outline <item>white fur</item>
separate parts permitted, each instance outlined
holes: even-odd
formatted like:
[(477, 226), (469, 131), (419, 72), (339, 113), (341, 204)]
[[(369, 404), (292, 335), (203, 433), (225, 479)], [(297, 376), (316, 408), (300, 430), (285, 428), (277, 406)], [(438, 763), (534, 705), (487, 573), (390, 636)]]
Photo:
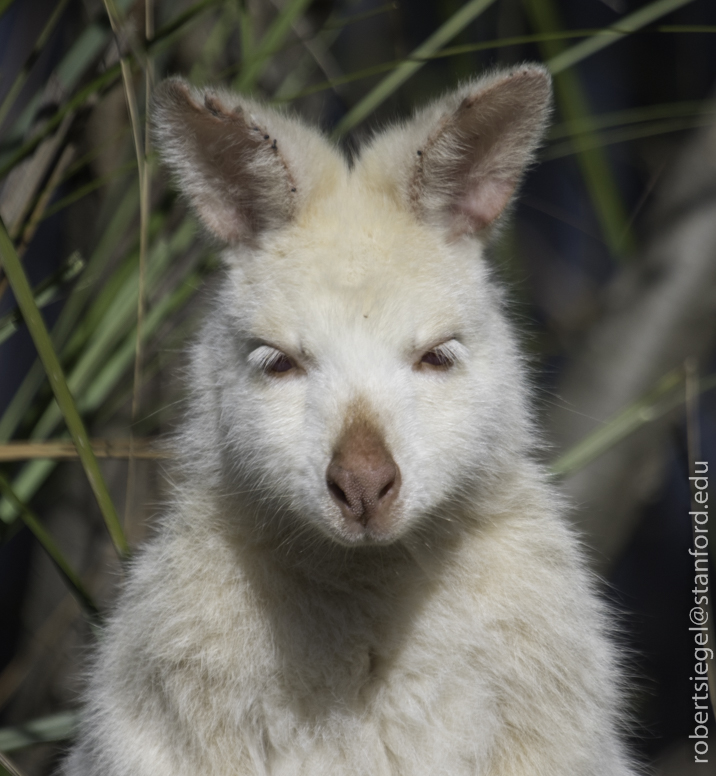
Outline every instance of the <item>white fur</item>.
[[(156, 124), (165, 157), (210, 230), (228, 242), (226, 277), (191, 359), (189, 412), (177, 445), (182, 475), (159, 535), (139, 554), (96, 656), (82, 735), (64, 768), (66, 776), (621, 776), (633, 773), (618, 740), (618, 677), (606, 619), (573, 536), (560, 517), (561, 503), (531, 454), (534, 441), (520, 360), (500, 296), (481, 254), (485, 236), (504, 207), (541, 135), (549, 105), (548, 77), (534, 66), (475, 80), (408, 123), (378, 136), (351, 168), (317, 132), (230, 94), (204, 99), (177, 80), (169, 83), (158, 103)], [(350, 526), (326, 486), (326, 470), (351, 417), (360, 416), (379, 432), (402, 477), (399, 493), (382, 525)], [(451, 367), (422, 368), (422, 355), (445, 341)], [(283, 352), (295, 367), (284, 375), (266, 369)], [(215, 162), (232, 153), (241, 157), (225, 167)], [(271, 136), (264, 147), (253, 132)], [(259, 219), (256, 202), (271, 212)]]

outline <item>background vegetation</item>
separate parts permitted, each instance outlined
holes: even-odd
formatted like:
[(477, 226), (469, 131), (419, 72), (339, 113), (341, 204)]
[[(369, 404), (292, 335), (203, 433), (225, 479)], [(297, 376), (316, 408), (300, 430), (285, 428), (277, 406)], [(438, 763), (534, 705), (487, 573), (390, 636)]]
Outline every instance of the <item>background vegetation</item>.
[(168, 73), (182, 73), (196, 84), (225, 84), (295, 110), (321, 125), (351, 154), (371, 128), (408, 111), (463, 79), (493, 66), (542, 59), (555, 76), (555, 124), (508, 228), (494, 250), (494, 264), (511, 286), (514, 312), (533, 364), (538, 405), (548, 431), (545, 453), (575, 504), (596, 568), (611, 581), (605, 593), (624, 611), (622, 631), (634, 658), (635, 749), (663, 774), (690, 774), (693, 719), (688, 618), (693, 580), (688, 474), (695, 459), (714, 462), (714, 304), (716, 300), (716, 105), (714, 101), (716, 8), (711, 0), (263, 0), (0, 0), (0, 634), (0, 771), (49, 774), (74, 727), (85, 645), (91, 644), (123, 573), (121, 560), (141, 541), (161, 500), (162, 447), (155, 440), (176, 421), (182, 346), (195, 329), (202, 303), (216, 281), (217, 255), (159, 171), (145, 119), (153, 85)]

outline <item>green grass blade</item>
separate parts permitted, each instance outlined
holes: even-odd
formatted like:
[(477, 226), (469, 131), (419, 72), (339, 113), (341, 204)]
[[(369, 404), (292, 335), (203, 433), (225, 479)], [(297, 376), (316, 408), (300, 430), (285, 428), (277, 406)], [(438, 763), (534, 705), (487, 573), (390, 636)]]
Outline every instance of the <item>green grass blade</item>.
[[(409, 60), (428, 62), (464, 54), (496, 49), (531, 43), (537, 43), (546, 40), (561, 40), (582, 37), (601, 31), (596, 29), (581, 29), (548, 33), (515, 36), (473, 44), (466, 44), (444, 48), (431, 54), (426, 54), (418, 58), (414, 51), (410, 56)], [(345, 76), (324, 81), (291, 94), (287, 88), (273, 96), (275, 102), (289, 102), (322, 91), (331, 89), (376, 75), (396, 69), (408, 60), (390, 60), (345, 75)]]
[(99, 623), (101, 619), (99, 610), (78, 574), (73, 569), (49, 533), (32, 510), (17, 497), (7, 479), (0, 472), (0, 490), (8, 501), (17, 509), (23, 521), (34, 535), (50, 558), (66, 582), (70, 590), (92, 621)]
[[(81, 75), (97, 57), (108, 38), (107, 33), (96, 25), (90, 25), (83, 33), (57, 68), (58, 79), (63, 87), (69, 92), (73, 89)], [(18, 142), (29, 133), (42, 100), (43, 95), (40, 90), (29, 102), (16, 121), (7, 135), (7, 139), (11, 142)], [(0, 178), (6, 173), (2, 172)], [(3, 169), (7, 166), (3, 163)]]
[(606, 113), (593, 115), (572, 121), (563, 122), (552, 127), (548, 136), (550, 141), (571, 137), (576, 134), (591, 133), (621, 125), (633, 124), (663, 119), (674, 119), (678, 117), (709, 117), (716, 113), (716, 100), (707, 99), (655, 104)]
[(171, 42), (172, 37), (179, 32), (184, 26), (193, 21), (201, 14), (205, 11), (219, 5), (223, 5), (227, 0), (201, 0), (182, 12), (157, 31), (153, 38), (149, 47), (150, 52), (154, 52), (159, 45), (164, 46)]
[[(690, 118), (675, 118), (675, 119), (650, 122), (639, 126), (623, 127), (600, 133), (591, 133), (588, 139), (582, 140), (582, 148), (600, 148), (605, 146), (627, 142), (632, 140), (666, 134), (673, 132), (684, 131), (712, 125), (715, 117), (707, 114)], [(555, 159), (574, 154), (576, 151), (573, 142), (568, 141), (558, 143), (551, 146), (542, 154), (542, 159)]]
[[(110, 277), (105, 281), (70, 338), (62, 352), (64, 361), (76, 361), (69, 372), (68, 381), (70, 389), (79, 399), (103, 361), (130, 327), (135, 313), (138, 283), (137, 251), (133, 250), (124, 260)], [(166, 269), (171, 258), (171, 249), (178, 244), (183, 248), (193, 232), (190, 225), (176, 231), (170, 244), (160, 240), (152, 251), (150, 279), (151, 288), (157, 283)], [(35, 425), (31, 435), (32, 439), (46, 439), (61, 421), (61, 415), (57, 402), (51, 402)], [(154, 221), (161, 224), (161, 217), (157, 216)], [(67, 322), (61, 318), (57, 325)], [(71, 296), (69, 302), (76, 301)]]
[(42, 129), (35, 134), (7, 157), (0, 165), (0, 180), (6, 176), (10, 170), (34, 151), (40, 143), (58, 127), (67, 114), (83, 106), (88, 99), (114, 84), (119, 78), (121, 71), (118, 63), (109, 68), (79, 91), (60, 109), (46, 122)]
[(425, 64), (425, 59), (436, 52), (456, 36), (496, 0), (470, 0), (425, 41), (413, 51), (409, 58), (398, 66), (346, 114), (336, 127), (332, 136), (338, 138), (345, 134), (362, 121), (387, 99), (407, 80)]
[(0, 0), (0, 18), (8, 10), (15, 0)]
[[(109, 358), (105, 358), (100, 370), (94, 377), (91, 383), (78, 398), (78, 408), (82, 414), (95, 412), (100, 408), (131, 366), (134, 355), (136, 342), (136, 328), (128, 332), (119, 348)], [(151, 310), (142, 329), (142, 340), (147, 341), (170, 314), (181, 307), (195, 293), (205, 272), (203, 268), (185, 280), (180, 286), (157, 303)], [(57, 461), (44, 459), (30, 461), (13, 480), (13, 487), (18, 497), (25, 501), (30, 500), (57, 465)], [(0, 518), (6, 523), (11, 524), (19, 514), (17, 510), (10, 502), (0, 502)], [(211, 262), (207, 261), (203, 265), (210, 266)]]
[[(612, 255), (616, 258), (634, 251), (633, 239), (628, 228), (629, 218), (607, 157), (603, 150), (586, 135), (580, 135), (575, 138), (574, 142), (577, 159), (582, 175), (605, 241)], [(567, 121), (582, 120), (590, 116), (592, 112), (577, 72), (571, 69), (558, 69), (555, 78), (555, 92), (560, 113)], [(524, 0), (524, 5), (533, 28), (540, 33), (562, 27), (554, 0)], [(561, 55), (562, 44), (557, 41), (544, 40), (540, 46), (549, 68)], [(566, 51), (570, 51), (583, 44), (579, 43)], [(599, 33), (595, 38), (602, 40)], [(608, 38), (611, 43), (615, 38)]]
[[(221, 10), (205, 40), (201, 52), (201, 56), (196, 59), (192, 66), (189, 76), (189, 81), (193, 84), (198, 86), (215, 77), (214, 68), (215, 63), (221, 59), (223, 53), (230, 45), (230, 39), (236, 32), (237, 28), (242, 29), (239, 20), (240, 11), (238, 5), (227, 4)], [(246, 50), (242, 46), (242, 51)]]
[[(194, 313), (172, 328), (168, 334), (155, 339), (155, 343), (161, 347), (161, 352), (157, 353), (145, 367), (145, 378), (149, 380), (160, 372), (166, 365), (165, 353), (173, 354), (184, 350), (185, 345), (201, 326), (201, 314)], [(106, 394), (98, 405), (94, 420), (100, 427), (111, 420), (126, 404), (131, 395), (132, 385), (122, 385), (119, 381)], [(134, 427), (138, 436), (151, 436), (155, 434), (164, 420), (171, 417), (174, 405), (161, 402), (154, 410), (147, 411)]]
[[(531, 43), (541, 43), (545, 41), (555, 41), (602, 35), (605, 28), (586, 28), (516, 36), (477, 43), (452, 46), (422, 57), (424, 62), (448, 58), (468, 53), (473, 53)], [(291, 94), (287, 88), (274, 96), (274, 102), (289, 102), (322, 91), (331, 89), (395, 69), (408, 60), (391, 60), (350, 73), (340, 78), (326, 80)], [(663, 26), (650, 31), (669, 33), (697, 32), (702, 33), (716, 32), (716, 27), (685, 28), (673, 26)], [(413, 52), (409, 59), (418, 59)], [(622, 36), (628, 35), (622, 32)]]
[(623, 38), (625, 34), (629, 34), (638, 30), (667, 14), (695, 0), (657, 0), (618, 20), (614, 25), (554, 56), (547, 64), (553, 75), (560, 73), (600, 50)]
[[(75, 88), (83, 74), (101, 52), (102, 48), (108, 44), (110, 37), (110, 32), (104, 24), (94, 23), (85, 30), (57, 67), (56, 74), (61, 84), (68, 93)], [(127, 13), (136, 0), (116, 0), (116, 5), (123, 13)]]
[[(57, 462), (50, 459), (38, 459), (27, 463), (14, 478), (12, 482), (13, 492), (21, 502), (26, 503), (31, 500), (48, 477), (57, 466)], [(0, 520), (7, 526), (12, 526), (19, 516), (18, 509), (11, 500), (4, 498), (0, 500)]]
[[(86, 303), (95, 291), (95, 282), (124, 234), (129, 227), (138, 207), (138, 193), (135, 186), (130, 188), (113, 214), (88, 262), (82, 277), (65, 304), (52, 332), (53, 343), (59, 351), (63, 348)], [(45, 377), (41, 362), (36, 361), (31, 368), (0, 419), (0, 443), (8, 441), (12, 438), (33, 401)], [(27, 500), (27, 496), (21, 496)]]
[[(81, 350), (80, 356), (68, 374), (68, 382), (70, 389), (79, 399), (97, 371), (127, 330), (131, 328), (136, 311), (136, 304), (139, 274), (138, 267), (134, 266), (125, 281), (117, 291), (113, 299), (101, 310), (102, 316)], [(33, 439), (45, 439), (54, 431), (61, 419), (59, 403), (51, 402), (35, 426), (30, 436)], [(167, 266), (168, 251), (162, 249), (166, 246), (162, 242), (153, 253), (152, 272), (152, 281), (156, 281), (159, 268)], [(71, 340), (67, 347), (72, 351), (75, 344)], [(128, 259), (134, 263), (136, 256)]]
[[(555, 77), (555, 86), (560, 110), (568, 121), (586, 120), (592, 113), (576, 72), (570, 69), (579, 62), (670, 12), (694, 0), (657, 0), (621, 19), (613, 25), (563, 51), (558, 43), (545, 41), (541, 45), (548, 58), (547, 66)], [(629, 219), (608, 160), (599, 141), (585, 132), (574, 140), (577, 159), (610, 252), (616, 257), (633, 252), (635, 244), (629, 225)], [(542, 32), (561, 27), (556, 8), (551, 0), (525, 0), (524, 4), (534, 27)]]
[[(65, 92), (70, 94), (76, 86), (87, 69), (99, 56), (103, 48), (109, 42), (109, 32), (104, 26), (95, 23), (86, 27), (55, 69), (54, 76)], [(10, 134), (10, 138), (20, 139), (27, 134), (33, 122), (42, 99), (42, 93), (40, 90), (29, 103), (15, 123)], [(117, 4), (125, 11), (130, 7), (134, 0), (117, 0)]]
[(279, 103), (292, 101), (322, 91), (332, 89), (377, 75), (395, 70), (402, 65), (409, 61), (421, 61), (425, 63), (431, 61), (463, 54), (538, 41), (545, 37), (562, 39), (566, 37), (579, 37), (583, 31), (578, 31), (574, 33), (559, 33), (547, 36), (541, 35), (535, 35), (521, 36), (476, 44), (471, 44), (445, 48), (437, 52), (418, 58), (414, 51), (408, 59), (387, 61), (349, 73), (339, 78), (333, 78), (292, 93), (290, 91), (290, 83), (281, 86), (273, 98), (273, 102)]
[(242, 58), (244, 61), (248, 61), (254, 56), (255, 34), (253, 19), (251, 11), (248, 7), (248, 3), (240, 3), (238, 6), (239, 26)]
[[(78, 275), (84, 267), (84, 262), (76, 250), (52, 276), (38, 285), (33, 291), (37, 308), (45, 307), (57, 298), (63, 287)], [(6, 340), (18, 329), (22, 322), (22, 314), (18, 307), (0, 318), (0, 345)]]
[(250, 91), (260, 77), (270, 58), (280, 47), (289, 33), (294, 22), (306, 9), (313, 0), (289, 0), (271, 24), (258, 45), (252, 53), (251, 57), (245, 64), (234, 85), (241, 91)]
[[(552, 474), (559, 477), (567, 476), (581, 470), (592, 461), (606, 452), (619, 442), (646, 424), (654, 421), (685, 402), (683, 369), (675, 369), (661, 378), (653, 389), (618, 413), (558, 458), (550, 467)], [(716, 387), (716, 375), (710, 375), (699, 382), (699, 392), (703, 393)]]
[[(91, 332), (77, 330), (66, 350), (78, 349), (79, 357), (68, 377), (70, 390), (77, 396), (77, 407), (82, 414), (96, 410), (101, 402), (131, 365), (135, 349), (136, 337), (133, 321), (136, 309), (137, 274), (135, 254), (126, 260), (123, 266), (126, 273), (119, 284), (107, 294), (109, 283), (105, 284), (95, 306), (84, 317), (92, 322)], [(187, 250), (195, 234), (195, 223), (188, 217), (172, 235), (169, 241), (160, 240), (153, 248), (149, 263), (148, 288), (153, 289), (159, 284), (176, 255)], [(55, 461), (35, 460), (25, 465), (13, 480), (13, 488), (21, 500), (29, 501), (55, 467)], [(52, 401), (36, 423), (29, 437), (43, 440), (53, 433), (63, 418), (57, 402)], [(163, 320), (162, 316), (176, 308), (175, 294), (168, 294), (166, 298), (157, 302), (149, 316), (147, 333), (142, 332), (144, 341)], [(6, 501), (0, 501), (0, 519), (10, 525), (17, 517), (17, 510)], [(114, 350), (119, 342), (119, 351)]]
[[(92, 412), (98, 409), (131, 365), (136, 337), (136, 329), (128, 334), (123, 343), (106, 363), (83, 395), (78, 405), (82, 412)], [(171, 314), (182, 307), (195, 294), (203, 276), (202, 272), (198, 271), (184, 280), (179, 287), (159, 301), (150, 311), (145, 320), (142, 331), (142, 340), (148, 340)]]
[[(19, 146), (9, 153), (0, 156), (0, 180), (17, 164), (33, 152), (39, 143), (57, 127), (68, 113), (84, 105), (87, 100), (109, 88), (121, 77), (120, 65), (116, 63), (93, 79), (72, 96), (67, 103), (55, 113), (42, 129), (25, 142), (21, 141), (30, 129), (41, 100), (41, 95), (37, 95), (22, 113), (9, 135), (8, 141)], [(57, 69), (58, 78), (67, 93), (71, 93), (76, 86), (81, 75), (97, 57), (109, 39), (108, 31), (97, 25), (91, 25), (83, 34)], [(213, 0), (198, 3), (157, 32), (149, 46), (150, 53), (154, 54), (164, 49), (184, 26), (198, 18), (202, 12), (227, 0)], [(126, 10), (132, 0), (117, 0), (117, 5)]]
[(60, 0), (40, 33), (28, 59), (18, 74), (0, 105), (0, 126), (2, 124), (26, 82), (32, 68), (42, 52), (46, 44), (69, 0)]
[(0, 256), (4, 270), (30, 332), (67, 425), (115, 546), (122, 557), (128, 552), (128, 546), (96, 458), (89, 442), (88, 436), (69, 389), (43, 319), (37, 307), (24, 271), (4, 225), (0, 219)]
[[(108, 338), (104, 333), (107, 321), (116, 321), (115, 326), (123, 328), (131, 315), (133, 304), (136, 298), (138, 253), (135, 246), (131, 253), (127, 254), (115, 270), (97, 290), (96, 296), (85, 312), (62, 353), (64, 361), (74, 362), (73, 371), (77, 369), (77, 364), (87, 357), (88, 343), (96, 342), (104, 337), (100, 347), (104, 347), (109, 351), (112, 343), (111, 334)], [(76, 378), (70, 377), (71, 386), (75, 383)]]
[(59, 348), (64, 346), (87, 303), (97, 295), (96, 285), (117, 247), (131, 227), (139, 206), (139, 195), (136, 186), (131, 185), (121, 199), (118, 205), (114, 205), (114, 211), (109, 222), (102, 232), (98, 242), (88, 261), (87, 266), (82, 278), (64, 307), (53, 330), (53, 340)]
[(41, 219), (43, 221), (47, 219), (93, 192), (105, 186), (115, 180), (137, 170), (137, 162), (133, 160), (117, 167), (105, 175), (94, 179), (83, 186), (77, 187), (69, 194), (58, 200), (51, 206), (46, 209)]
[(342, 30), (349, 25), (366, 20), (373, 17), (398, 10), (398, 2), (390, 2), (368, 11), (342, 16), (333, 17), (327, 20), (323, 27), (324, 30)]
[(0, 776), (24, 776), (17, 769), (9, 759), (0, 751)]
[[(82, 374), (86, 370), (90, 373), (101, 361), (102, 353), (107, 354), (122, 335), (131, 327), (136, 310), (137, 286), (137, 254), (136, 249), (128, 256), (102, 288), (67, 346), (67, 355), (72, 358), (81, 351), (71, 382), (83, 379)], [(192, 218), (186, 218), (168, 239), (157, 239), (150, 252), (148, 263), (147, 286), (149, 294), (153, 293), (169, 268), (173, 259), (187, 250), (196, 233), (196, 226)], [(154, 236), (163, 223), (163, 217), (156, 213), (152, 219), (150, 235)], [(86, 367), (81, 365), (84, 359), (89, 361)], [(96, 351), (93, 357), (88, 355), (90, 350)]]
[(79, 712), (65, 712), (41, 718), (24, 724), (0, 729), (0, 752), (8, 753), (40, 743), (60, 741), (70, 739), (75, 735), (79, 725)]

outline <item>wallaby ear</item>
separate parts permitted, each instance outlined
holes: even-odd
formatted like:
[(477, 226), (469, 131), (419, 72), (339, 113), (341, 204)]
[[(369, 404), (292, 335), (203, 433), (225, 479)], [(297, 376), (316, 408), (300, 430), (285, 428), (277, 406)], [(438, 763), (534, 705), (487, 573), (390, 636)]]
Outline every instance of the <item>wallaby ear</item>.
[(452, 235), (473, 234), (491, 225), (506, 208), (544, 133), (551, 107), (551, 78), (542, 66), (529, 65), (493, 74), (470, 83), (421, 112), (408, 124), (381, 137), (368, 152), (366, 160), (372, 171), (383, 177), (392, 176), (391, 188), (397, 186), (401, 196), (420, 218), (447, 226)]
[(290, 220), (311, 189), (320, 170), (308, 174), (305, 170), (313, 157), (326, 163), (326, 142), (315, 132), (276, 111), (230, 93), (198, 92), (178, 77), (162, 82), (155, 93), (153, 115), (154, 136), (164, 159), (177, 176), (181, 188), (208, 229), (223, 242), (234, 243), (254, 239), (264, 231), (282, 226)]

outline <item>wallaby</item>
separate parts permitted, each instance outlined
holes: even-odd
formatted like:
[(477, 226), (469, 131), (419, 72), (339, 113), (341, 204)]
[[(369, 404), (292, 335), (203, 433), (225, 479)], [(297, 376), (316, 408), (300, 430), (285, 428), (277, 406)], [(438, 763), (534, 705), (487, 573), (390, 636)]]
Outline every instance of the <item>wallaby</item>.
[(534, 454), (537, 446), (522, 360), (504, 310), (504, 296), (482, 255), (542, 137), (550, 111), (551, 85), (545, 68), (528, 64), (472, 80), (411, 118), (376, 135), (352, 162), (322, 135), (294, 118), (230, 92), (197, 91), (176, 77), (158, 87), (154, 113), (155, 136), (166, 163), (208, 231), (225, 246), (225, 276), (190, 359), (186, 421), (176, 445), (180, 463), (172, 500), (157, 536), (133, 561), (127, 583), (95, 658), (81, 734), (63, 769), (66, 776), (620, 776), (636, 773), (618, 737), (622, 716), (619, 666), (608, 638), (609, 624), (558, 496)]

